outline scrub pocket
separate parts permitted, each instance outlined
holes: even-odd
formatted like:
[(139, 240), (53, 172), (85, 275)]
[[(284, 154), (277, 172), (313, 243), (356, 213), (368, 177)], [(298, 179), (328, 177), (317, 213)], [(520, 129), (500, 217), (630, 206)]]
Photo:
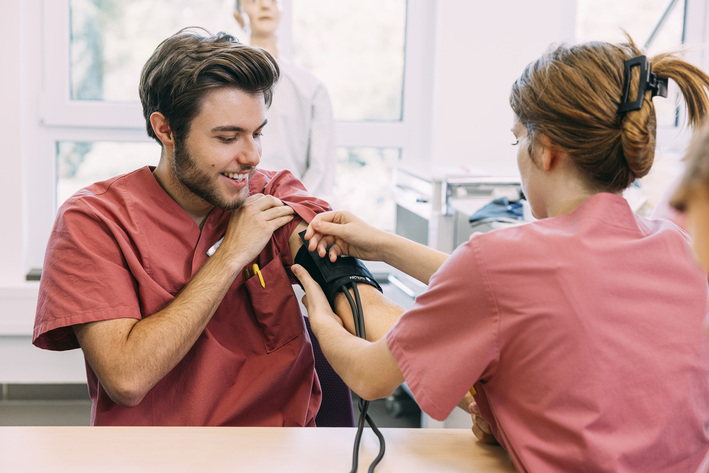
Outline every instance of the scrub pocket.
[(267, 354), (280, 348), (303, 333), (305, 329), (304, 321), (296, 298), (282, 262), (279, 258), (274, 258), (264, 267), (260, 268), (265, 285), (263, 288), (257, 274), (244, 281), (250, 298), (253, 312), (262, 332)]

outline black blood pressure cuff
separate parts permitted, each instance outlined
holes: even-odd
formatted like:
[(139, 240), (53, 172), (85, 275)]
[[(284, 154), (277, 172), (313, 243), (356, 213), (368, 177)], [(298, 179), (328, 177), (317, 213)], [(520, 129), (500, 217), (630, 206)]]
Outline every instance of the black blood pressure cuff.
[(348, 283), (361, 283), (368, 284), (383, 292), (380, 286), (366, 267), (359, 259), (348, 256), (339, 256), (335, 263), (331, 262), (327, 256), (323, 258), (315, 251), (310, 252), (307, 247), (308, 243), (304, 238), (305, 230), (299, 234), (304, 243), (296, 255), (294, 262), (304, 267), (315, 281), (321, 286), (330, 304), (333, 309), (336, 294), (347, 290)]

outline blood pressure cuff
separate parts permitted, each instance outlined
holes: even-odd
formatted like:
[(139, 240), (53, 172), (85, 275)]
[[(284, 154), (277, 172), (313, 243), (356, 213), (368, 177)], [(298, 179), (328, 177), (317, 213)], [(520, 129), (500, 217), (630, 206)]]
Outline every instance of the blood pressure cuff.
[(322, 258), (316, 251), (308, 252), (307, 243), (304, 238), (305, 230), (299, 234), (304, 243), (296, 255), (294, 262), (304, 267), (323, 290), (330, 304), (334, 308), (335, 295), (339, 292), (347, 290), (346, 286), (350, 283), (364, 283), (373, 286), (382, 292), (381, 287), (366, 267), (359, 259), (348, 256), (340, 256), (333, 264), (328, 257)]

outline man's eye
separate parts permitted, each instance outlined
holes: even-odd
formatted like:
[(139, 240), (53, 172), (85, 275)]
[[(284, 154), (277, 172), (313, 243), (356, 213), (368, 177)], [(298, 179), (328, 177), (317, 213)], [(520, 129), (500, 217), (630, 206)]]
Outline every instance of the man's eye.
[(235, 140), (235, 137), (216, 137), (222, 142), (227, 143), (231, 142)]

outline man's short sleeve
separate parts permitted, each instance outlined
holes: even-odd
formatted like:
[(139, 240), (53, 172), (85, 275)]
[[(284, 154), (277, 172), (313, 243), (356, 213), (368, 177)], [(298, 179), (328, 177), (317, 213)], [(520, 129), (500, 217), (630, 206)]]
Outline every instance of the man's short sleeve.
[(116, 234), (117, 229), (81, 201), (75, 200), (64, 206), (57, 218), (48, 245), (41, 280), (34, 330), (33, 343), (40, 348), (59, 350), (73, 349), (79, 346), (71, 326), (94, 321), (121, 318), (140, 318), (140, 309), (137, 296), (137, 285), (128, 268), (125, 249), (130, 257), (131, 249), (121, 246), (130, 246), (128, 241)]

